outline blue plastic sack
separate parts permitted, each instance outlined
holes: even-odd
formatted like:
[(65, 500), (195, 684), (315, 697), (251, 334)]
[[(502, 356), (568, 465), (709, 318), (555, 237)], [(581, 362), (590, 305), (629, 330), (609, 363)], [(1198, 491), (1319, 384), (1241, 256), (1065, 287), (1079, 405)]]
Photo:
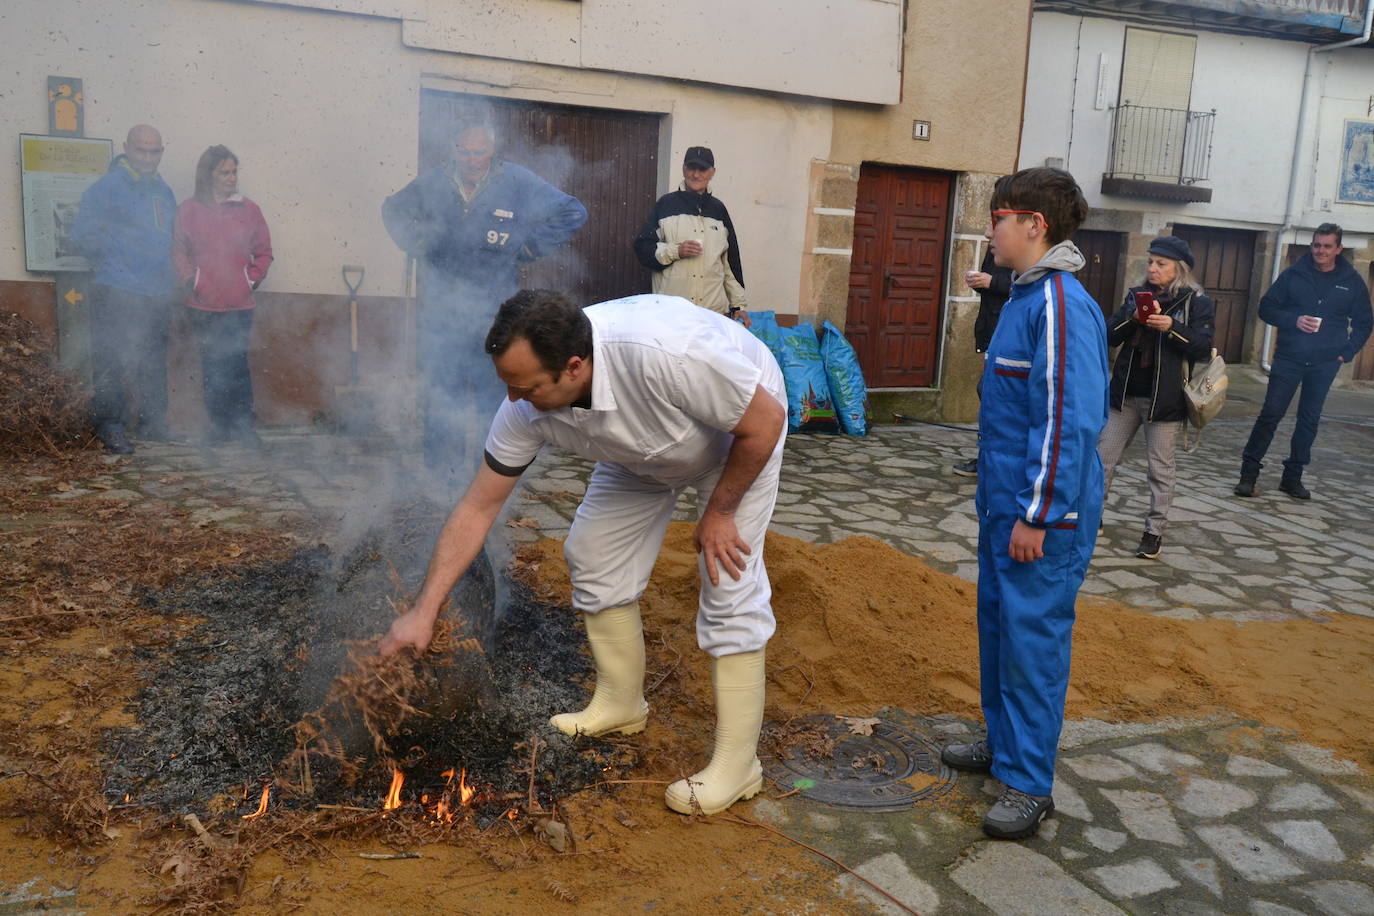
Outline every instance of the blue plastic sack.
[(820, 350), (835, 411), (842, 431), (853, 436), (865, 436), (871, 411), (867, 398), (866, 385), (856, 351), (836, 326), (827, 320), (823, 322)]
[(782, 347), (780, 362), (787, 390), (789, 432), (820, 432), (837, 433), (839, 428), (815, 330), (811, 324), (804, 323), (792, 328), (780, 328)]
[(775, 311), (750, 311), (749, 315), (751, 323), (750, 330), (770, 351), (781, 367), (782, 364), (782, 353), (783, 347), (781, 330), (776, 320)]

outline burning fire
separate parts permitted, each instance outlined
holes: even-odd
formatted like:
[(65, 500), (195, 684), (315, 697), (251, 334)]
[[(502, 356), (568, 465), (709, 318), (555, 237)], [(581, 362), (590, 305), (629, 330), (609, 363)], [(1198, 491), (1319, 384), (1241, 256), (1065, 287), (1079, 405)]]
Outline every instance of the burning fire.
[(399, 768), (393, 766), (393, 775), (391, 784), (386, 797), (383, 803), (383, 810), (393, 810), (401, 806), (400, 793), (405, 778)]
[(245, 815), (241, 819), (251, 819), (256, 818), (265, 813), (269, 801), (271, 786), (268, 784), (263, 786), (262, 794), (258, 808), (253, 814)]
[[(432, 796), (430, 792), (422, 794), (419, 800), (420, 805), (437, 823), (451, 824), (476, 802), (486, 797), (478, 795), (478, 789), (467, 782), (466, 769), (458, 770), (451, 768), (439, 774), (445, 779), (444, 790)], [(382, 805), (384, 811), (395, 810), (401, 806), (400, 792), (404, 782), (404, 774), (393, 764), (392, 782)]]

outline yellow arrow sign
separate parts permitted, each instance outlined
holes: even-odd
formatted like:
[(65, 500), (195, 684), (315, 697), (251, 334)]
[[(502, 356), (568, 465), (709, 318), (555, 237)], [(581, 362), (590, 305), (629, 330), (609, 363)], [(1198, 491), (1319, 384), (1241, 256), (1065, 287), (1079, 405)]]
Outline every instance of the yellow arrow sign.
[(68, 302), (69, 305), (74, 306), (85, 298), (85, 297), (74, 288), (71, 288), (63, 297), (63, 299)]

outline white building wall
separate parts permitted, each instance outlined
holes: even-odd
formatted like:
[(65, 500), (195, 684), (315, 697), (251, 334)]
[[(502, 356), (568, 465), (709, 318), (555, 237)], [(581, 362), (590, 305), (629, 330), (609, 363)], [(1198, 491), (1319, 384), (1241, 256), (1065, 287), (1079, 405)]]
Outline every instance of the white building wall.
[[(1280, 225), (1283, 220), (1308, 44), (1161, 26), (1164, 31), (1187, 31), (1198, 36), (1191, 110), (1216, 110), (1209, 181), (1201, 184), (1214, 190), (1211, 203), (1181, 203), (1102, 195), (1100, 178), (1107, 167), (1113, 111), (1118, 100), (1126, 22), (1053, 13), (1034, 14), (1020, 167), (1043, 165), (1048, 157), (1061, 158), (1078, 179), (1092, 208), (1160, 213), (1164, 220), (1253, 228)], [(1357, 232), (1374, 232), (1374, 207), (1329, 204), (1335, 197), (1343, 117), (1365, 117), (1374, 83), (1374, 51), (1355, 49), (1317, 55), (1305, 142), (1299, 172), (1298, 224), (1307, 225), (1334, 220)]]
[[(284, 292), (342, 292), (339, 265), (359, 262), (367, 266), (365, 295), (401, 295), (404, 290), (404, 259), (386, 234), (380, 219), (381, 202), (417, 174), (419, 98), (421, 87), (662, 113), (665, 144), (662, 191), (674, 186), (682, 154), (690, 144), (713, 146), (720, 168), (712, 189), (728, 204), (740, 235), (752, 302), (795, 313), (805, 230), (810, 162), (828, 156), (831, 136), (831, 105), (828, 101), (634, 75), (599, 72), (406, 48), (399, 19), (222, 0), (7, 0), (0, 7), (0, 33), (24, 38), (7, 46), (0, 116), (17, 147), (17, 133), (46, 133), (46, 74), (84, 79), (86, 135), (114, 139), (116, 152), (129, 125), (146, 121), (162, 129), (166, 148), (162, 172), (180, 200), (191, 195), (196, 158), (209, 144), (224, 143), (241, 158), (241, 191), (259, 203), (270, 223), (277, 260), (264, 288)], [(0, 181), (0, 280), (43, 279), (25, 272), (18, 168)], [(412, 6), (417, 0), (336, 0), (340, 9), (384, 11)]]

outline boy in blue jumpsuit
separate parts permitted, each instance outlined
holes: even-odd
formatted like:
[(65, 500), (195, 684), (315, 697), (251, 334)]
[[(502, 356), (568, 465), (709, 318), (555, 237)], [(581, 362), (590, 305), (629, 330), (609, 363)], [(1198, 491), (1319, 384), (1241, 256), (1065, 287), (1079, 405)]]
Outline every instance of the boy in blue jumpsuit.
[(1103, 312), (1073, 275), (1085, 262), (1069, 238), (1087, 214), (1087, 205), (1073, 177), (1061, 170), (1037, 167), (1001, 178), (994, 188), (988, 237), (997, 265), (1012, 267), (1015, 282), (986, 353), (979, 427), (982, 432), (976, 501), (980, 522), (978, 604), (981, 692), (987, 740), (946, 747), (941, 758), (951, 767), (990, 772), (1006, 787), (982, 824), (987, 835), (1014, 840), (1032, 835), (1054, 807), (1051, 792), (1068, 679), (1075, 600), (1093, 551), (1104, 497), (1103, 470), (1095, 444), (1107, 418), (1109, 373)]

